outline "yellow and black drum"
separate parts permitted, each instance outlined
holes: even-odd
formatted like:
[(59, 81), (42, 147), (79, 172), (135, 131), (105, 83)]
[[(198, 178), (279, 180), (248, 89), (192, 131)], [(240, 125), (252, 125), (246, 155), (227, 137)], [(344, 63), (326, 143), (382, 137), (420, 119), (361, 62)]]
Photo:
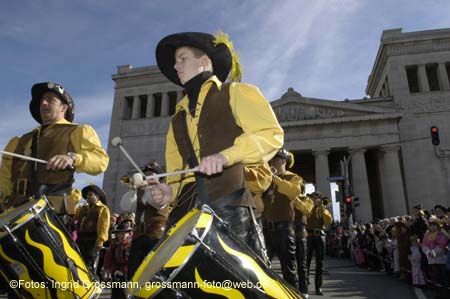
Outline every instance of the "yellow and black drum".
[(19, 207), (8, 210), (0, 215), (0, 277), (18, 297), (23, 298), (98, 298), (101, 292), (80, 255), (75, 244), (65, 230), (60, 220), (44, 198), (30, 201)]
[(253, 298), (274, 298), (278, 299), (303, 298), (298, 292), (264, 264), (248, 247), (240, 242), (228, 232), (227, 227), (205, 204), (201, 210), (197, 209), (192, 210), (168, 231), (154, 251), (150, 252), (136, 272), (131, 281), (131, 287), (128, 291), (130, 295), (141, 298), (228, 298), (232, 299)]

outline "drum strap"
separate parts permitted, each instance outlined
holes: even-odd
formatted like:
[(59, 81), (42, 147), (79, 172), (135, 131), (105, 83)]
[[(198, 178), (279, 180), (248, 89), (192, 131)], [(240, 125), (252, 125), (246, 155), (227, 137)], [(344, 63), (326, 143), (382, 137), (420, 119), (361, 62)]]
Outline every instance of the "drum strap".
[[(182, 120), (181, 122), (185, 137), (186, 144), (189, 150), (188, 159), (188, 163), (191, 168), (197, 167), (199, 164), (193, 147), (192, 142), (189, 137), (189, 133), (187, 125), (186, 112), (181, 110), (182, 116)], [(208, 195), (207, 188), (205, 183), (204, 178), (200, 172), (194, 172), (195, 176), (198, 194), (198, 197), (200, 201), (201, 205), (208, 203)]]
[(261, 246), (262, 257), (267, 266), (270, 267), (271, 263), (267, 253), (267, 249), (265, 245), (263, 232), (260, 226), (256, 220), (256, 218), (250, 201), (250, 197), (247, 197), (248, 199), (249, 208), (252, 220), (256, 233), (257, 236)]

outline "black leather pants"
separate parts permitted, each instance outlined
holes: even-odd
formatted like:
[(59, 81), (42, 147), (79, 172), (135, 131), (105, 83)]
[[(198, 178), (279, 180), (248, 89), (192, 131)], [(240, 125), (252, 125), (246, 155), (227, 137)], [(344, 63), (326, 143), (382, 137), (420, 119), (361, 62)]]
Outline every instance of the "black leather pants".
[(279, 258), (283, 276), (283, 278), (295, 288), (298, 289), (298, 284), (296, 254), (296, 248), (294, 227), (292, 222), (277, 222), (275, 223), (264, 223), (264, 234), (267, 246), (269, 259), (271, 260), (275, 255)]
[(240, 206), (223, 206), (214, 210), (217, 216), (228, 223), (230, 230), (234, 235), (238, 239), (245, 244), (250, 246), (252, 242), (248, 239), (251, 237), (250, 230), (252, 229), (249, 208)]
[(300, 293), (304, 294), (308, 294), (308, 289), (307, 266), (307, 239), (305, 233), (307, 232), (302, 228), (296, 228), (296, 252), (297, 268), (299, 283), (299, 289)]
[(325, 236), (313, 235), (308, 235), (307, 242), (307, 261), (308, 277), (313, 253), (315, 253), (316, 270), (315, 275), (315, 290), (321, 288), (322, 284), (323, 265), (323, 261), (325, 253)]
[[(238, 239), (243, 243), (250, 247), (262, 260), (264, 260), (262, 251), (263, 251), (262, 246), (257, 234), (256, 229), (251, 218), (250, 211), (248, 207), (240, 206), (224, 206), (216, 208), (212, 205), (217, 216), (228, 223), (230, 230), (234, 235)], [(261, 241), (265, 242), (264, 239)]]

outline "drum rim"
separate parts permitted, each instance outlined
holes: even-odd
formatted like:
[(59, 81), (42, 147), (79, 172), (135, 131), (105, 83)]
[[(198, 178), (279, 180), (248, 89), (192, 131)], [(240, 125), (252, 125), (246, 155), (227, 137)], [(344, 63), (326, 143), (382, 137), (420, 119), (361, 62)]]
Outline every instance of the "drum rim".
[[(171, 229), (175, 228), (177, 224), (191, 213), (192, 213), (185, 221), (190, 218), (197, 214), (200, 214), (193, 227), (185, 237), (182, 244), (176, 249), (178, 250), (184, 242), (186, 238), (190, 233), (196, 226), (199, 221), (202, 214), (207, 214), (212, 217), (209, 222), (205, 227), (204, 231), (200, 237), (199, 235), (199, 240), (203, 241), (210, 230), (214, 222), (215, 213), (207, 206), (205, 205), (200, 208), (194, 208), (179, 220)], [(190, 253), (186, 257), (180, 265), (174, 270), (171, 273), (166, 280), (161, 281), (166, 283), (172, 281), (186, 265), (187, 263), (196, 252), (201, 243), (197, 240), (196, 244)], [(162, 267), (151, 276), (149, 281), (151, 281), (157, 273), (164, 269), (165, 264), (170, 260), (170, 258), (165, 261)], [(153, 298), (159, 294), (165, 288), (159, 287), (149, 298)], [(160, 250), (162, 245), (171, 237), (169, 236), (164, 242), (160, 244), (154, 253), (154, 256)], [(131, 291), (132, 292), (128, 292), (134, 296), (139, 296), (140, 291), (135, 293)]]
[[(206, 237), (210, 230), (212, 225), (213, 225), (214, 221), (215, 214), (209, 209), (205, 208), (206, 205), (204, 205), (196, 212), (203, 214), (203, 213), (207, 214), (211, 216), (211, 218), (204, 231), (202, 235), (203, 236), (199, 236), (200, 242), (198, 239), (193, 249), (187, 256), (177, 269), (176, 269), (171, 273), (166, 281), (167, 282), (171, 282), (178, 274), (181, 271), (197, 250), (199, 246), (201, 246), (203, 241)], [(201, 216), (200, 214), (200, 216), (196, 223), (197, 224)], [(190, 230), (191, 233), (194, 228), (195, 230), (195, 225), (191, 231)]]
[[(0, 232), (0, 240), (5, 237), (9, 235), (13, 232), (17, 230), (26, 224), (32, 219), (37, 217), (37, 215), (41, 213), (46, 207), (50, 207), (47, 200), (45, 196), (43, 196), (43, 198), (38, 199), (34, 199), (27, 203), (25, 204), (29, 204), (34, 202), (34, 204), (30, 206), (31, 207), (23, 211), (29, 213), (30, 213), (30, 217), (24, 221), (18, 224), (11, 228), (6, 224), (7, 228), (8, 226), (9, 231), (4, 231)], [(11, 218), (9, 223), (14, 223), (21, 218), (26, 216), (26, 213), (22, 214), (20, 214)], [(36, 214), (32, 214), (32, 209), (37, 206), (40, 209), (36, 209)], [(39, 204), (42, 200), (43, 204), (41, 207)], [(0, 227), (0, 228), (4, 228), (6, 226), (5, 225), (1, 226)]]

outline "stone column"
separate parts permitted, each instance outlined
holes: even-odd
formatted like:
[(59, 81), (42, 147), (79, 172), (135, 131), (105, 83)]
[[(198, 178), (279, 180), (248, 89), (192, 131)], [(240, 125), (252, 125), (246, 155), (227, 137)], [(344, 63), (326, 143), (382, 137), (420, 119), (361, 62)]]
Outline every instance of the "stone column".
[(382, 155), (380, 163), (382, 164), (380, 168), (381, 172), (380, 174), (381, 178), (384, 212), (385, 212), (385, 217), (399, 216), (407, 213), (406, 202), (403, 185), (403, 179), (401, 173), (399, 157), (398, 152), (401, 146), (397, 145), (393, 145), (391, 146), (382, 146), (381, 151)]
[(132, 117), (130, 118), (135, 119), (139, 118), (140, 114), (140, 102), (139, 97), (135, 96), (133, 96), (132, 116)]
[(446, 67), (445, 63), (439, 63), (438, 66), (438, 73), (440, 85), (441, 90), (450, 90), (450, 86), (449, 77), (447, 74)]
[(313, 154), (315, 158), (315, 168), (316, 186), (316, 190), (327, 196), (331, 197), (331, 192), (329, 178), (329, 168), (328, 159), (329, 149), (319, 149), (317, 150), (313, 150)]
[(169, 98), (167, 92), (162, 92), (161, 112), (161, 116), (168, 116), (169, 114)]
[(146, 118), (150, 118), (154, 117), (154, 109), (155, 107), (154, 102), (154, 98), (152, 94), (150, 94), (147, 99), (147, 103)]
[(419, 65), (418, 68), (418, 76), (420, 88), (420, 92), (426, 92), (430, 91), (430, 89), (426, 73), (425, 65)]
[(372, 210), (372, 206), (370, 198), (370, 193), (368, 181), (366, 163), (364, 154), (366, 150), (361, 148), (359, 149), (350, 149), (351, 158), (352, 180), (352, 184), (353, 194), (355, 197), (359, 197), (360, 206), (354, 209), (355, 211), (355, 220), (359, 222), (365, 223), (369, 222), (373, 220)]

